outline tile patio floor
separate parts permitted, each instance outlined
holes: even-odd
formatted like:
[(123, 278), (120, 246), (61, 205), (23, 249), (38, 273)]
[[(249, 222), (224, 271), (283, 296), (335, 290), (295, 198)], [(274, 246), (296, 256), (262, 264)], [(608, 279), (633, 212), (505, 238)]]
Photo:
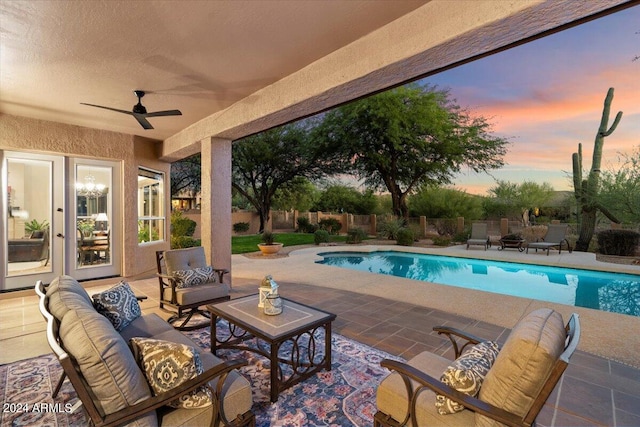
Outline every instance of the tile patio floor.
[[(450, 356), (451, 352), (447, 340), (431, 332), (433, 326), (445, 324), (467, 330), (482, 337), (503, 341), (510, 330), (488, 322), (406, 302), (345, 290), (279, 280), (281, 293), (288, 298), (338, 314), (334, 327), (334, 332), (393, 354), (408, 358), (422, 351), (427, 350)], [(618, 362), (578, 350), (574, 355), (568, 368), (537, 420), (539, 426), (640, 426), (640, 370)], [(44, 323), (37, 308), (37, 298), (29, 292), (21, 292), (12, 298), (2, 295), (0, 299), (0, 363), (7, 363), (50, 352), (44, 334)], [(157, 301), (154, 297), (157, 293), (157, 280), (152, 277), (129, 281), (137, 293), (148, 295), (149, 299), (142, 303), (143, 313), (156, 312), (166, 318), (168, 314), (158, 309)], [(256, 280), (234, 276), (232, 298), (256, 292)], [(112, 285), (116, 279), (110, 279), (91, 287), (89, 293), (100, 291)]]

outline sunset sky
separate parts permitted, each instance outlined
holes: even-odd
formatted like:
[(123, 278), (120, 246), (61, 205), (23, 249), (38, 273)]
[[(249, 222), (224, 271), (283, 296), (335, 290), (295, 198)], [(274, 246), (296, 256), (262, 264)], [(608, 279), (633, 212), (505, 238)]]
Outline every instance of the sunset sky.
[(640, 5), (615, 14), (442, 73), (422, 80), (442, 88), (449, 88), (459, 105), (487, 118), (494, 126), (494, 133), (511, 141), (505, 161), (506, 167), (488, 174), (463, 173), (455, 181), (456, 188), (475, 194), (486, 194), (486, 190), (495, 185), (495, 179), (520, 183), (524, 181), (547, 182), (557, 190), (572, 190), (571, 173), (571, 157), (581, 141), (583, 145), (583, 168), (588, 171), (591, 167), (594, 140), (600, 121), (605, 96), (610, 87), (616, 88), (611, 110), (609, 126), (618, 111), (623, 111), (623, 118), (614, 133), (605, 139), (603, 155), (603, 169), (609, 169), (618, 164), (619, 152), (630, 153), (640, 145), (640, 60), (633, 61), (634, 57), (640, 56)]

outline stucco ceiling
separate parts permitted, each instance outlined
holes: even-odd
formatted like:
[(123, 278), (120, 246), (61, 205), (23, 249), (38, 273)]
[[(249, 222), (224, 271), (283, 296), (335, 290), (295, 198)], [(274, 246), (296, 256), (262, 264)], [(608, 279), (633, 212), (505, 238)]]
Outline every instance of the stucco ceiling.
[[(162, 140), (252, 94), (425, 4), (427, 0), (366, 1), (362, 0), (338, 1), (90, 1), (20, 1), (0, 0), (0, 113), (22, 116), (149, 137)], [(171, 109), (181, 109), (183, 116), (150, 118), (154, 130), (143, 130), (132, 116), (79, 104), (83, 102), (130, 110), (136, 102), (133, 89), (148, 91), (142, 102), (150, 112)]]

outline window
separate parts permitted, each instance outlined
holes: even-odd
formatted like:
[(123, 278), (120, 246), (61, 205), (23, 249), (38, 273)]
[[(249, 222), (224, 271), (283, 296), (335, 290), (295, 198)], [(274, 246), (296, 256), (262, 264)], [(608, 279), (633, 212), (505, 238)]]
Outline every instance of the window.
[(139, 243), (159, 241), (163, 241), (165, 237), (164, 187), (164, 174), (139, 167), (138, 172), (138, 239)]

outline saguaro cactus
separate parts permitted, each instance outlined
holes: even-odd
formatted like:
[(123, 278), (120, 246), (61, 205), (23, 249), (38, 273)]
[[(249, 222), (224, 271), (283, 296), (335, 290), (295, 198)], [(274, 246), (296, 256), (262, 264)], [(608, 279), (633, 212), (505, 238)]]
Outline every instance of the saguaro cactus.
[(578, 152), (572, 154), (574, 191), (579, 214), (579, 237), (575, 247), (577, 251), (587, 251), (595, 230), (596, 216), (598, 210), (615, 223), (619, 223), (615, 216), (604, 206), (598, 201), (598, 195), (600, 184), (600, 172), (604, 139), (613, 133), (621, 119), (623, 112), (618, 112), (612, 125), (607, 130), (611, 104), (614, 94), (614, 89), (610, 88), (605, 99), (601, 122), (595, 139), (591, 170), (586, 181), (582, 177), (582, 144), (578, 144)]

